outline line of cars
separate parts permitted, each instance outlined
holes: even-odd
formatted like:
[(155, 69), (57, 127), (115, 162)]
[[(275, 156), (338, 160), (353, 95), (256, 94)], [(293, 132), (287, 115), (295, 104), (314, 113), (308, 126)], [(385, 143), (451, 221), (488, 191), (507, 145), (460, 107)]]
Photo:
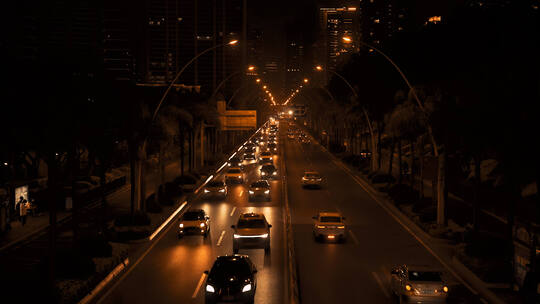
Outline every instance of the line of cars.
[[(209, 271), (205, 271), (207, 278), (204, 286), (205, 298), (205, 303), (219, 303), (223, 302), (246, 303), (254, 303), (255, 294), (257, 286), (257, 269), (248, 255), (238, 254), (239, 250), (245, 248), (262, 248), (267, 255), (270, 251), (271, 238), (270, 233), (271, 227), (263, 213), (247, 212), (240, 215), (235, 225), (231, 225), (233, 232), (233, 255), (219, 256)], [(249, 199), (252, 200), (260, 198), (271, 200), (269, 179), (277, 177), (277, 171), (274, 165), (274, 154), (277, 154), (277, 142), (276, 138), (277, 124), (263, 130), (260, 135), (256, 135), (243, 146), (243, 157), (234, 157), (229, 160), (227, 170), (225, 174), (225, 183), (219, 185), (224, 187), (228, 183), (238, 183), (242, 184), (247, 180), (244, 171), (247, 165), (257, 163), (261, 165), (259, 174), (261, 179), (251, 183), (248, 189)], [(209, 190), (208, 194), (218, 192), (223, 188), (216, 187), (217, 190)], [(262, 151), (257, 159), (256, 154), (258, 149)], [(264, 134), (268, 134), (266, 140)]]

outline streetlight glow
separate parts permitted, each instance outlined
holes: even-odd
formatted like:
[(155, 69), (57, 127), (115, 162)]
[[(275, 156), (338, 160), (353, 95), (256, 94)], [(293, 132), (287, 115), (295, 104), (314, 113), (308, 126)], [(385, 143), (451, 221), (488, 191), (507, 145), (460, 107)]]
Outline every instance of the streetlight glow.
[(256, 81), (258, 83), (260, 83), (261, 79), (257, 78)]
[(263, 89), (266, 89), (267, 88), (266, 84), (264, 87), (263, 85)]
[(234, 45), (238, 43), (238, 40), (233, 40), (228, 43), (230, 45)]
[(252, 66), (252, 65), (248, 67), (249, 72), (250, 71), (253, 71), (255, 68), (255, 66)]
[(323, 70), (322, 66), (318, 65), (314, 68), (318, 71), (322, 71)]
[(349, 37), (346, 36), (342, 38), (344, 41), (344, 42), (349, 43), (353, 42), (351, 41), (353, 40)]
[(307, 78), (305, 78), (303, 79), (304, 83), (308, 83), (309, 81), (309, 79)]

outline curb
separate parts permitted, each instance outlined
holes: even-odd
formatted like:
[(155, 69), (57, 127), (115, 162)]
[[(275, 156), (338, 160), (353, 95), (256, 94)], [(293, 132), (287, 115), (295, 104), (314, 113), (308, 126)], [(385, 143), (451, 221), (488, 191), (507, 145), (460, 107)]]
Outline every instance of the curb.
[(80, 301), (79, 300), (79, 304), (86, 304), (93, 300), (93, 299), (97, 293), (98, 294), (105, 286), (122, 272), (129, 264), (129, 258), (126, 258), (123, 262), (117, 265), (113, 270), (113, 271), (108, 274), (95, 288)]
[[(321, 150), (328, 154), (334, 162), (344, 169), (353, 179), (357, 181), (364, 190), (374, 198), (377, 197), (376, 202), (391, 215), (402, 220), (400, 224), (414, 236), (412, 229), (428, 242), (432, 242), (432, 237), (424, 231), (407, 216), (379, 192), (375, 189), (363, 178), (357, 175), (345, 164), (331, 153), (312, 136), (312, 139), (320, 146)], [(500, 299), (492, 292), (488, 289), (487, 284), (480, 279), (454, 256), (448, 261), (444, 261), (431, 247), (424, 243), (419, 237), (415, 237), (433, 255), (445, 266), (449, 270), (470, 290), (475, 294), (479, 294), (491, 303), (500, 304), (506, 303)]]

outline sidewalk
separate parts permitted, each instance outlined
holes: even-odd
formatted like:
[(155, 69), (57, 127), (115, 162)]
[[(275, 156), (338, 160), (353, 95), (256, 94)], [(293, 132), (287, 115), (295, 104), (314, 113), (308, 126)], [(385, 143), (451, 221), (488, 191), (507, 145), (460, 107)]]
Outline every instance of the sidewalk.
[[(15, 221), (11, 222), (11, 230), (2, 235), (0, 241), (0, 251), (1, 251), (26, 240), (45, 231), (49, 226), (49, 212), (42, 212), (33, 216), (28, 214), (26, 223), (23, 227), (20, 221)], [(127, 184), (106, 195), (106, 199), (109, 207), (114, 211), (121, 210), (129, 210), (130, 206), (130, 192), (131, 188), (130, 184)], [(146, 194), (147, 196), (154, 192), (157, 180), (157, 170), (152, 170), (146, 174), (145, 178), (146, 182)], [(166, 180), (170, 180), (179, 175), (180, 170), (179, 160), (168, 164), (165, 168), (165, 176)], [(57, 223), (61, 223), (68, 220), (73, 215), (71, 211), (62, 210), (57, 212)], [(129, 178), (125, 181), (129, 183)]]

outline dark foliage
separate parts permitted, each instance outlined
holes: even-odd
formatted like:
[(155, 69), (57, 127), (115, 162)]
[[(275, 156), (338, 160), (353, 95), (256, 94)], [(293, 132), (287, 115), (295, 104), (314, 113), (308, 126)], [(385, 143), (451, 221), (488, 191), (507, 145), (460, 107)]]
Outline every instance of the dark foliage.
[[(149, 217), (146, 213), (142, 212), (135, 212), (134, 216), (133, 217), (133, 225), (137, 226), (141, 226), (150, 225), (151, 221)], [(131, 215), (128, 213), (127, 213), (116, 216), (114, 221), (114, 225), (119, 227), (132, 225), (131, 220)]]

